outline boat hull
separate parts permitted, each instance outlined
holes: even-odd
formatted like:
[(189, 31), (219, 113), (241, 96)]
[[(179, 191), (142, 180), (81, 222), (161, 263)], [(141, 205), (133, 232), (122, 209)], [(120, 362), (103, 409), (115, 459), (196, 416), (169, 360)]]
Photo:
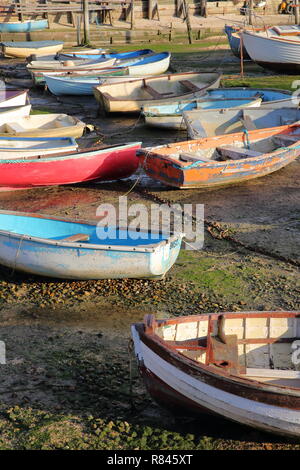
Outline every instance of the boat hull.
[[(157, 112), (149, 106), (149, 109), (143, 111), (146, 124), (152, 127), (157, 127), (167, 129), (182, 130), (186, 130), (186, 125), (183, 116), (183, 111), (185, 107), (182, 101), (176, 104), (176, 114), (174, 111), (175, 106), (170, 106), (170, 113), (164, 114), (164, 110), (158, 105), (157, 107), (153, 106), (153, 108), (157, 108)], [(205, 111), (212, 109), (233, 109), (236, 107), (259, 107), (261, 104), (261, 98), (254, 99), (248, 98), (250, 99), (226, 99), (222, 100), (206, 99), (196, 101), (193, 103), (192, 101), (188, 102), (186, 108), (193, 109), (193, 105), (197, 109)]]
[(246, 31), (242, 33), (245, 46), (252, 60), (263, 67), (266, 68), (291, 74), (297, 74), (300, 70), (300, 41), (292, 40), (294, 39), (275, 38), (264, 36)]
[(268, 128), (280, 126), (284, 124), (292, 124), (300, 121), (300, 110), (295, 107), (271, 108), (261, 106), (260, 108), (252, 109), (245, 109), (209, 110), (203, 111), (199, 110), (184, 112), (183, 117), (186, 124), (189, 139), (197, 139), (210, 137), (238, 132), (243, 132), (244, 129), (247, 129), (247, 120), (249, 120), (248, 131), (251, 127), (258, 129)]
[[(239, 34), (240, 28), (227, 25), (225, 25), (225, 32), (227, 36), (230, 47), (233, 54), (240, 59), (241, 57), (241, 52), (240, 48), (241, 44), (241, 40)], [(245, 47), (243, 45), (243, 60), (247, 60), (251, 59)]]
[(100, 250), (96, 251), (92, 248), (86, 248), (82, 243), (72, 247), (65, 247), (52, 244), (29, 240), (21, 236), (2, 235), (0, 231), (0, 264), (12, 269), (32, 274), (55, 278), (87, 280), (92, 279), (150, 278), (161, 280), (174, 263), (179, 253), (181, 243), (181, 239), (169, 243), (154, 252), (118, 251), (112, 249)]
[[(94, 95), (99, 104), (100, 109), (109, 112), (140, 112), (141, 108), (157, 103), (161, 100), (167, 100), (171, 102), (182, 100), (191, 100), (204, 95), (206, 91), (212, 88), (218, 88), (220, 81), (220, 75), (216, 73), (206, 74), (188, 72), (184, 73), (179, 73), (162, 75), (145, 79), (136, 80), (106, 85), (106, 84), (94, 87)], [(195, 81), (199, 86), (189, 83), (195, 91), (191, 92), (189, 87), (179, 84), (185, 81)], [(143, 92), (144, 86), (154, 88), (155, 96)], [(157, 92), (155, 88), (164, 88), (169, 90), (166, 92)], [(115, 90), (119, 90), (116, 96)]]
[(0, 160), (0, 190), (4, 191), (20, 189), (26, 189), (41, 186), (46, 186), (68, 184), (84, 182), (96, 180), (105, 181), (123, 178), (130, 176), (135, 172), (138, 166), (138, 159), (135, 152), (140, 148), (140, 143), (135, 143), (100, 149), (76, 152), (70, 152), (63, 155), (50, 155), (40, 158), (39, 156), (26, 159)]
[[(160, 153), (159, 149), (142, 149), (138, 153), (144, 171), (152, 178), (161, 181), (167, 185), (181, 189), (188, 189), (214, 187), (245, 182), (252, 179), (265, 176), (281, 169), (296, 159), (300, 154), (300, 147), (295, 149), (283, 148), (279, 151), (268, 153), (264, 153), (254, 158), (235, 160), (201, 162), (201, 156), (198, 163), (187, 165), (183, 165), (168, 157), (166, 153)], [(199, 139), (199, 142), (213, 141), (214, 147), (231, 144), (236, 140), (241, 140), (243, 133), (233, 133), (214, 137), (207, 139)], [(288, 126), (283, 126), (270, 129), (266, 129), (249, 132), (249, 138), (252, 142), (255, 135), (264, 138), (274, 135)], [(174, 152), (184, 152), (184, 149), (180, 147), (180, 144), (171, 144), (167, 147), (171, 154), (172, 145), (174, 148)], [(196, 140), (188, 142), (198, 142)]]
[(4, 89), (5, 90), (0, 90), (0, 111), (1, 113), (1, 108), (5, 108), (21, 106), (25, 106), (27, 102), (27, 94), (29, 90), (28, 89), (24, 90), (20, 90)]
[[(59, 52), (63, 49), (63, 43), (61, 42), (53, 41), (53, 45), (48, 43), (52, 41), (39, 42), (35, 42), (35, 47), (33, 47), (32, 42), (29, 41), (25, 43), (21, 43), (16, 42), (15, 44), (12, 42), (2, 43), (2, 50), (3, 54), (7, 57), (26, 58), (32, 55), (42, 56), (50, 54), (55, 54)], [(37, 45), (40, 44), (40, 47)]]
[(230, 380), (230, 376), (218, 372), (217, 368), (203, 367), (179, 354), (173, 353), (151, 334), (146, 334), (142, 324), (132, 325), (132, 335), (139, 368), (148, 390), (154, 399), (178, 411), (179, 407), (190, 414), (206, 412), (214, 413), (228, 419), (260, 430), (295, 438), (300, 436), (300, 417), (299, 396), (290, 398), (288, 394), (284, 396), (281, 392), (265, 390), (256, 383), (256, 387), (234, 380)]
[(30, 32), (44, 29), (48, 27), (48, 20), (32, 20), (21, 22), (6, 22), (0, 23), (0, 32), (13, 33), (26, 32)]

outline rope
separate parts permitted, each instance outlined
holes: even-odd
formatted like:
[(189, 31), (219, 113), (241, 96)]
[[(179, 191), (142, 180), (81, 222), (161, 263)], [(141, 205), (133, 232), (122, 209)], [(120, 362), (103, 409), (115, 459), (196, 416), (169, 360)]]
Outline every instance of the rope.
[(134, 411), (135, 409), (134, 399), (133, 392), (133, 380), (132, 361), (132, 353), (134, 349), (134, 344), (132, 339), (130, 338), (128, 342), (127, 351), (128, 351), (129, 367), (129, 391), (131, 410)]
[(144, 159), (143, 164), (139, 165), (139, 174), (136, 180), (132, 186), (131, 185), (130, 189), (122, 196), (125, 197), (130, 193), (132, 192), (135, 187), (140, 181), (143, 173), (142, 170), (144, 170), (145, 165), (149, 154), (150, 154), (151, 150), (149, 150), (146, 154), (145, 158)]
[(116, 136), (125, 134), (134, 131), (142, 117), (142, 114), (140, 113), (138, 118), (134, 124), (134, 125), (127, 128), (128, 129), (123, 130), (120, 132), (109, 134), (105, 134), (99, 131), (99, 129), (96, 125), (95, 127), (95, 131), (96, 133), (104, 138), (110, 138)]

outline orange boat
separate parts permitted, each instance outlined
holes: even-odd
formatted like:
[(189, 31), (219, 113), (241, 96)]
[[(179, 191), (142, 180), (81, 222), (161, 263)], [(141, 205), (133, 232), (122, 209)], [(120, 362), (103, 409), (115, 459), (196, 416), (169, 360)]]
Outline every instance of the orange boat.
[(289, 164), (300, 155), (300, 125), (296, 124), (236, 133), (169, 144), (162, 146), (141, 149), (136, 153), (142, 161), (143, 168), (150, 177), (161, 181), (167, 185), (182, 189), (209, 187), (237, 183), (263, 176), (278, 170)]

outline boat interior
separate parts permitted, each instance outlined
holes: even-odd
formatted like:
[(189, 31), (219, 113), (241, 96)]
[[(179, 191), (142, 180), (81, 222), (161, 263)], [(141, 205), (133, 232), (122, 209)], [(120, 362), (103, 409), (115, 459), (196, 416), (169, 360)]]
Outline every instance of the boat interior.
[[(178, 144), (171, 144), (161, 148), (157, 152), (159, 155), (168, 157), (171, 159), (189, 163), (196, 162), (224, 161), (229, 160), (239, 160), (257, 157), (264, 154), (273, 152), (279, 148), (286, 147), (293, 145), (300, 140), (300, 126), (291, 128), (289, 133), (281, 133), (274, 131), (274, 134), (270, 134), (264, 137), (252, 136), (245, 132), (237, 137), (231, 137), (236, 134), (232, 134), (222, 141), (217, 141), (213, 138), (203, 142), (202, 140), (193, 140)], [(155, 148), (152, 153), (156, 153)]]
[(247, 312), (237, 313), (216, 314), (165, 320), (154, 320), (153, 327), (153, 332), (161, 338), (167, 346), (198, 363), (203, 364), (249, 379), (270, 384), (296, 388), (300, 389), (300, 312), (291, 313), (279, 312)]

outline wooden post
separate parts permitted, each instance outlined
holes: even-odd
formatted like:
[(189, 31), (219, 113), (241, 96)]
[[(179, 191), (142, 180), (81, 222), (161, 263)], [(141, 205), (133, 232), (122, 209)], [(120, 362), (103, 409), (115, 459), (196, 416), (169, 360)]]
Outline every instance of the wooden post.
[(135, 29), (134, 28), (134, 0), (131, 0), (131, 9), (130, 13), (131, 23), (131, 30)]
[(83, 0), (83, 10), (84, 28), (84, 39), (83, 41), (84, 45), (88, 45), (90, 44), (90, 40), (89, 15), (89, 0)]
[(24, 16), (22, 10), (22, 0), (17, 0), (17, 2), (19, 5), (19, 11), (18, 18), (21, 22), (22, 21), (24, 20)]
[(191, 43), (192, 45), (192, 31), (190, 21), (189, 13), (188, 0), (183, 0), (183, 3), (185, 11), (185, 16), (187, 28), (188, 36), (190, 45)]
[(81, 24), (82, 18), (81, 14), (77, 14), (76, 18), (77, 22), (76, 20), (77, 26), (77, 45), (80, 46), (81, 44)]
[(295, 0), (295, 24), (297, 24), (298, 26), (299, 22), (299, 0)]
[(249, 8), (248, 6), (249, 12), (249, 25), (252, 25), (253, 23), (253, 0), (249, 0)]

